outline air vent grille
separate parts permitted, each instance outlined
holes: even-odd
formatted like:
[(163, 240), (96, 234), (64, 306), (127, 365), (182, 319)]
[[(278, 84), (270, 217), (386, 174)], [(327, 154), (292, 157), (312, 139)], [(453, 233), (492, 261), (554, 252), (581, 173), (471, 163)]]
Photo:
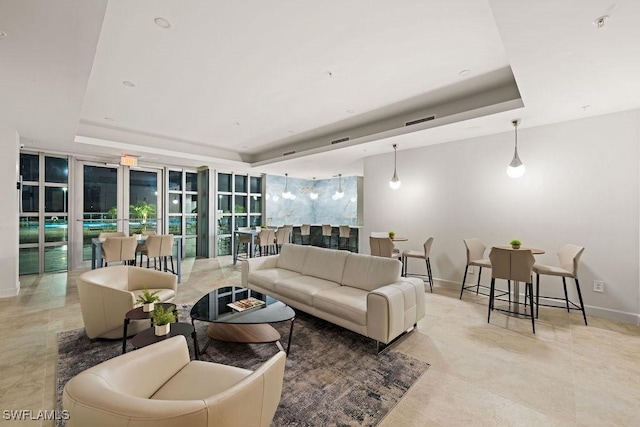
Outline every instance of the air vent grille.
[(347, 141), (349, 140), (349, 137), (346, 137), (342, 138), (331, 141), (331, 145), (332, 145)]
[(436, 118), (436, 115), (431, 115), (433, 116), (430, 116), (414, 120), (410, 121), (405, 123), (405, 126), (409, 126), (425, 122), (433, 120)]
[(283, 156), (286, 156), (291, 155), (296, 153), (296, 151), (294, 150), (291, 151), (283, 153)]

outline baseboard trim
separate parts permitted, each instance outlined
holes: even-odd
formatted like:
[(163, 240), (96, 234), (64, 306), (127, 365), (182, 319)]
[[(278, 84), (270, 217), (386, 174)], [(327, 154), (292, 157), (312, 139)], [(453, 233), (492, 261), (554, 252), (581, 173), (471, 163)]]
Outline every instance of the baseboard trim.
[(18, 295), (20, 290), (20, 283), (21, 282), (17, 281), (15, 287), (15, 288), (0, 289), (0, 298), (5, 298), (14, 297)]
[[(585, 309), (587, 316), (592, 316), (627, 323), (638, 325), (640, 326), (640, 313), (633, 313), (610, 309), (602, 307), (587, 305), (585, 305)], [(461, 283), (445, 279), (438, 278), (434, 278), (434, 286), (438, 285), (453, 289), (459, 290), (461, 286)], [(467, 282), (467, 285), (472, 285), (477, 282)], [(545, 298), (541, 298), (542, 301)]]

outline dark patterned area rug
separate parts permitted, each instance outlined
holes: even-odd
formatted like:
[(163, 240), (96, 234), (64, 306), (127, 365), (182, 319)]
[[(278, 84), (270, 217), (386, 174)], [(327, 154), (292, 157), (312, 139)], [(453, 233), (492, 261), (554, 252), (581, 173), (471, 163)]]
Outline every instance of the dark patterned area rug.
[[(362, 336), (299, 311), (294, 327), (290, 356), (287, 358), (282, 397), (273, 422), (274, 426), (372, 426), (377, 425), (398, 402), (411, 386), (429, 368), (428, 364), (391, 349), (379, 355), (375, 354), (375, 345), (373, 341)], [(65, 383), (71, 378), (86, 369), (121, 353), (121, 341), (96, 340), (92, 342), (81, 329), (59, 333), (58, 337), (57, 404), (61, 410), (61, 394)], [(279, 349), (273, 344), (239, 344), (214, 342), (202, 356), (202, 360), (231, 365), (253, 370), (276, 353)], [(195, 321), (200, 349), (207, 342), (206, 329), (208, 323)], [(289, 330), (289, 321), (273, 325), (282, 335), (281, 343), (285, 346)], [(182, 306), (180, 315), (182, 322), (187, 320), (190, 307)], [(188, 340), (192, 356), (192, 340)]]

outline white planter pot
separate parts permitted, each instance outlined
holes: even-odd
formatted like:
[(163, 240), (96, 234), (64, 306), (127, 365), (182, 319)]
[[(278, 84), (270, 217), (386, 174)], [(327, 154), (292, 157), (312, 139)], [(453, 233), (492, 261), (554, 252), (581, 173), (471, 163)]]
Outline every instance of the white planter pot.
[(154, 310), (154, 303), (149, 303), (147, 304), (143, 304), (143, 311), (146, 312), (150, 312)]
[(158, 336), (163, 336), (169, 334), (170, 330), (170, 324), (167, 324), (163, 325), (156, 325), (154, 326), (155, 330), (155, 335)]

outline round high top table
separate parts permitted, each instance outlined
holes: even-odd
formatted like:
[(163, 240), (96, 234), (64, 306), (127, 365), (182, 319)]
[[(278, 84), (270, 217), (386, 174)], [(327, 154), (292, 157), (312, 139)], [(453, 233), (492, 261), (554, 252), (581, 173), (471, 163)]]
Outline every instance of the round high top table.
[[(519, 281), (513, 281), (514, 287), (513, 285), (513, 290), (514, 312), (520, 313), (519, 290)], [(510, 246), (495, 246), (500, 249), (504, 249), (513, 251), (526, 250), (530, 250), (533, 255), (538, 255), (546, 253), (541, 249), (525, 247), (521, 247), (518, 249), (514, 249)], [(533, 299), (533, 295), (531, 298)]]

